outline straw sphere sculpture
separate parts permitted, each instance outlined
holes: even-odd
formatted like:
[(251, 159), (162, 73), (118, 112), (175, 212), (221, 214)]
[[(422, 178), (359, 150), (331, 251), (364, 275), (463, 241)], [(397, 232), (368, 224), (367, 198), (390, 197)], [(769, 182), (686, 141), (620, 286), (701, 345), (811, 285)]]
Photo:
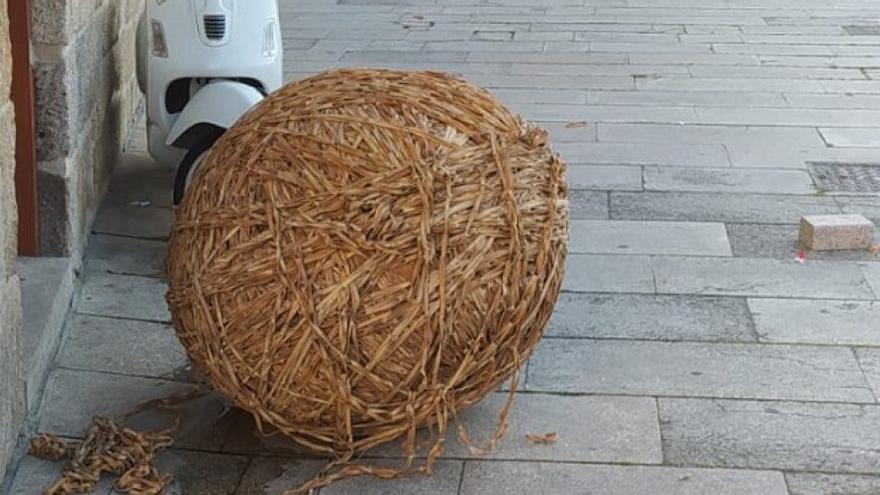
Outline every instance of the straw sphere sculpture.
[[(410, 460), (415, 455), (417, 426), (442, 434), (459, 409), (477, 402), (515, 374), (539, 342), (560, 289), (567, 243), (568, 207), (564, 165), (548, 147), (545, 132), (524, 123), (485, 91), (446, 74), (363, 69), (332, 71), (284, 87), (261, 102), (219, 140), (199, 168), (178, 212), (169, 247), (169, 302), (176, 330), (191, 358), (218, 389), (255, 417), (260, 428), (268, 424), (304, 446), (345, 460), (373, 446), (399, 439)], [(428, 449), (431, 460), (442, 452), (442, 440)]]

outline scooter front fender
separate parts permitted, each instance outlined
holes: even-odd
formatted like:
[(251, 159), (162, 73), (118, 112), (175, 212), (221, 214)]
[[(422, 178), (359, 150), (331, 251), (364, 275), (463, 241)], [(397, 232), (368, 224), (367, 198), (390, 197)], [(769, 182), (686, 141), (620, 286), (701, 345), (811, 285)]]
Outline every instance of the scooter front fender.
[(218, 81), (207, 85), (199, 90), (188, 102), (175, 121), (166, 139), (166, 145), (182, 147), (181, 138), (191, 129), (206, 124), (226, 129), (230, 127), (246, 112), (254, 105), (263, 99), (263, 94), (253, 87), (246, 84), (234, 81)]

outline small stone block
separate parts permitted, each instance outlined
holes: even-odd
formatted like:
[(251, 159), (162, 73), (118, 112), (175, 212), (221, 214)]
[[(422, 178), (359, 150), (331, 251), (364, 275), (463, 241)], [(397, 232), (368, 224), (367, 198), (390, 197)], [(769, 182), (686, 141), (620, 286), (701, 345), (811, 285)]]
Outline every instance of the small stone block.
[(875, 227), (871, 221), (860, 215), (850, 214), (842, 214), (840, 215), (819, 215), (802, 217), (800, 224), (800, 242), (806, 248), (812, 250), (846, 250), (867, 249), (871, 244), (873, 238)]

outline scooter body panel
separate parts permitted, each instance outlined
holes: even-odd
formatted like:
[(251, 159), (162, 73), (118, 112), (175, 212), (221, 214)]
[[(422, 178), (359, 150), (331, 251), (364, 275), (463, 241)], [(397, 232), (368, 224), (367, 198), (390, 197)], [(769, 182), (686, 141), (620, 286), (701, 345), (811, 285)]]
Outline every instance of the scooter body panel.
[[(146, 0), (147, 7), (138, 32), (138, 74), (146, 93), (148, 143), (150, 154), (157, 160), (176, 166), (182, 151), (171, 145), (177, 140), (171, 137), (172, 128), (179, 132), (184, 123), (176, 123), (185, 116), (190, 123), (201, 115), (206, 123), (227, 122), (227, 128), (232, 122), (226, 100), (212, 106), (199, 105), (201, 112), (186, 109), (196, 101), (208, 101), (209, 94), (199, 98), (200, 93), (222, 82), (241, 86), (243, 90), (230, 93), (251, 100), (254, 93), (262, 95), (280, 87), (282, 83), (282, 46), (277, 0)], [(237, 118), (247, 109), (236, 104)], [(211, 94), (219, 90), (213, 87)]]
[(168, 146), (175, 146), (179, 144), (178, 139), (188, 130), (200, 124), (209, 124), (226, 129), (230, 127), (246, 112), (263, 98), (262, 94), (253, 87), (236, 81), (221, 80), (213, 82), (202, 88), (192, 97), (187, 105), (178, 115), (168, 134), (164, 144)]

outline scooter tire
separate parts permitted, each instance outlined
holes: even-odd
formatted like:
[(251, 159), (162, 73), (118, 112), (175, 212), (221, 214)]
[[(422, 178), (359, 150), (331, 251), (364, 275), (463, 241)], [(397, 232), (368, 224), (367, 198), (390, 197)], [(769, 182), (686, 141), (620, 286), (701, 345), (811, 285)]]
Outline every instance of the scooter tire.
[(175, 206), (179, 205), (183, 198), (186, 191), (191, 173), (196, 172), (193, 169), (201, 160), (203, 156), (215, 142), (217, 138), (202, 141), (188, 151), (178, 166), (173, 187), (172, 195), (173, 205)]

